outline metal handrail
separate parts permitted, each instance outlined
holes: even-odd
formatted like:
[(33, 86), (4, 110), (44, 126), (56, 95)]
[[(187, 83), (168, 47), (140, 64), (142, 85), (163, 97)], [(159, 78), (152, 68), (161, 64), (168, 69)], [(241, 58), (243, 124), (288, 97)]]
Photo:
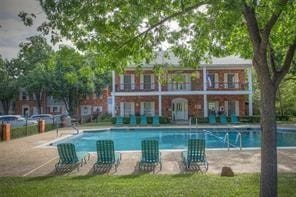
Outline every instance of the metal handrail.
[(236, 137), (235, 144), (239, 143), (238, 142), (239, 139), (240, 141), (240, 147), (239, 145), (241, 151), (242, 149), (242, 137), (241, 132), (239, 132)]

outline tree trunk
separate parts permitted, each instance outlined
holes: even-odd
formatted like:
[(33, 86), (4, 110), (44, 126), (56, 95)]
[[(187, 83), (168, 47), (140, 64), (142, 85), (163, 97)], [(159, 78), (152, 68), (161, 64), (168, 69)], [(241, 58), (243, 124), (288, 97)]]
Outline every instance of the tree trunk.
[(42, 106), (41, 107), (42, 97), (42, 92), (37, 92), (39, 93), (35, 93), (37, 105), (38, 110), (38, 114), (41, 114), (41, 110)]
[(272, 82), (266, 78), (265, 78), (260, 75), (261, 77), (260, 89), (261, 87), (261, 131), (262, 129), (261, 138), (261, 169), (260, 192), (260, 196), (271, 196), (269, 197), (277, 196), (277, 149), (276, 144), (277, 146), (276, 127), (276, 112), (275, 108), (276, 92), (276, 88)]

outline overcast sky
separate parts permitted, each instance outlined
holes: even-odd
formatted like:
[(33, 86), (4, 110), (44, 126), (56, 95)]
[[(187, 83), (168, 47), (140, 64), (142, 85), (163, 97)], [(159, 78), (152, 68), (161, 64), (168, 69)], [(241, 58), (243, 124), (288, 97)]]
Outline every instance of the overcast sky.
[[(10, 58), (16, 57), (19, 50), (18, 44), (27, 40), (25, 38), (38, 34), (36, 29), (46, 18), (45, 14), (42, 11), (42, 9), (37, 0), (0, 0), (0, 26), (1, 24), (0, 33), (0, 53), (3, 58), (12, 59)], [(20, 11), (25, 11), (25, 12), (37, 14), (37, 18), (34, 21), (34, 25), (30, 27), (25, 26), (17, 15), (18, 15)]]

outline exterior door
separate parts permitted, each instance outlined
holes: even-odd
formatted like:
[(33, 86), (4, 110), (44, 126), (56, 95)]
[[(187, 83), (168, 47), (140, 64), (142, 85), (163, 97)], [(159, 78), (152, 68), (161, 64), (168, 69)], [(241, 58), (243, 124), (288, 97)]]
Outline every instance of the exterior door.
[(188, 107), (187, 105), (188, 103), (186, 99), (175, 99), (177, 100), (173, 101), (173, 107), (174, 119), (177, 120), (187, 120), (188, 118)]

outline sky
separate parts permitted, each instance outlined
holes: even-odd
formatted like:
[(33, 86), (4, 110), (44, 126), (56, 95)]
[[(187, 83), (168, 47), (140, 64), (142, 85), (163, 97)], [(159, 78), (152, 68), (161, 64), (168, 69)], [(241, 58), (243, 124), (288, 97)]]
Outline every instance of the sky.
[[(0, 26), (1, 24), (0, 33), (0, 53), (2, 56), (2, 58), (10, 59), (16, 57), (19, 50), (19, 45), (21, 42), (25, 42), (28, 37), (39, 34), (36, 29), (39, 25), (47, 19), (39, 3), (39, 1), (35, 0), (0, 0)], [(37, 14), (33, 26), (29, 27), (25, 26), (17, 15), (18, 15), (20, 11), (25, 11), (25, 12)]]

